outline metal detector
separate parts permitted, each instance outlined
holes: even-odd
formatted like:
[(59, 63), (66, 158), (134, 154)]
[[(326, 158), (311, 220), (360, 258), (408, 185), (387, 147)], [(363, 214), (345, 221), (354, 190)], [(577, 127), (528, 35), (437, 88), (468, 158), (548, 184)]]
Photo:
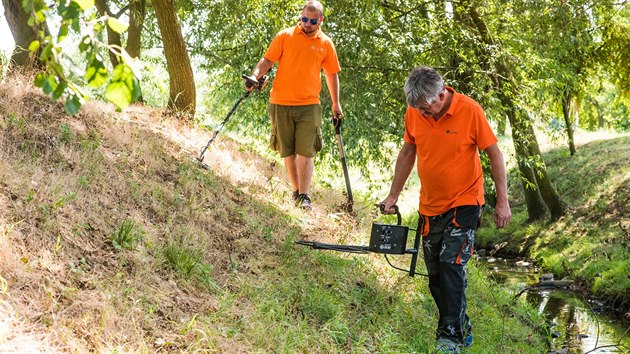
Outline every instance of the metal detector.
[(336, 138), (343, 169), (346, 187), (347, 195), (347, 202), (341, 207), (348, 212), (352, 212), (353, 208), (353, 197), (350, 182), (348, 170), (345, 156), (341, 134), (341, 127), (343, 119), (333, 117), (332, 119), (335, 130)]
[(242, 75), (242, 78), (246, 80), (246, 86), (252, 88), (252, 91), (248, 91), (241, 97), (237, 101), (220, 125), (218, 129), (214, 131), (212, 138), (208, 141), (207, 145), (201, 149), (200, 156), (196, 159), (202, 168), (207, 169), (210, 167), (203, 162), (205, 155), (205, 153), (209, 147), (216, 138), (229, 119), (243, 100), (247, 98), (253, 90), (262, 91), (268, 82), (269, 79), (267, 75), (263, 75), (258, 81), (253, 80), (252, 78), (246, 75)]
[[(393, 206), (397, 216), (397, 225), (373, 223), (372, 226), (369, 246), (345, 245), (328, 244), (311, 241), (299, 240), (294, 242), (297, 244), (310, 247), (313, 249), (330, 250), (344, 252), (362, 254), (366, 254), (370, 252), (384, 254), (385, 258), (390, 266), (398, 270), (406, 272), (412, 277), (416, 275), (427, 276), (426, 274), (415, 272), (416, 268), (421, 238), (420, 230), (407, 227), (402, 225), (402, 218), (397, 206)], [(389, 260), (387, 256), (389, 254), (400, 255), (411, 254), (410, 268), (408, 270), (396, 267)], [(407, 249), (406, 246), (409, 229), (416, 232), (413, 248)], [(385, 206), (380, 203), (379, 208), (383, 211)]]

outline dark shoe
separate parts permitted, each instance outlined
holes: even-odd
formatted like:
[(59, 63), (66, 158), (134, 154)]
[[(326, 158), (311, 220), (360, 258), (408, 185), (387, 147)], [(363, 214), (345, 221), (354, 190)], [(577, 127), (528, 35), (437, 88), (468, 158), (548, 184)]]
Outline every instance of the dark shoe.
[(299, 202), (299, 199), (300, 195), (298, 190), (294, 191), (293, 191), (292, 195), (292, 199), (295, 205), (297, 206)]
[(300, 208), (307, 210), (311, 210), (312, 209), (310, 197), (306, 194), (300, 194), (299, 197), (299, 204)]

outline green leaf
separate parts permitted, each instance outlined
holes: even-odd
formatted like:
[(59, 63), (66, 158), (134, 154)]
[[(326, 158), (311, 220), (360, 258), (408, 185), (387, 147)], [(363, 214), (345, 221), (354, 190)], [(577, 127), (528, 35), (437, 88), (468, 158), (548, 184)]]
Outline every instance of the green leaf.
[(85, 52), (87, 50), (92, 47), (92, 42), (90, 37), (86, 35), (83, 38), (79, 45), (79, 48), (81, 52)]
[(95, 3), (94, 0), (75, 0), (72, 2), (74, 2), (84, 11), (89, 9), (93, 7)]
[(71, 28), (77, 33), (81, 33), (81, 29), (80, 22), (79, 18), (74, 18), (72, 19)]
[(62, 81), (53, 92), (52, 95), (52, 99), (55, 100), (56, 100), (62, 96), (64, 92), (67, 87), (67, 83), (63, 81)]
[(121, 33), (127, 30), (128, 26), (128, 24), (123, 23), (113, 17), (108, 17), (107, 22), (108, 26), (114, 31), (118, 33)]
[(42, 88), (43, 92), (48, 95), (52, 93), (58, 86), (57, 80), (55, 76), (51, 75), (49, 75), (43, 83)]
[(133, 102), (137, 101), (140, 97), (142, 93), (140, 88), (140, 84), (138, 80), (134, 77), (133, 81), (132, 96), (132, 100)]
[(75, 3), (70, 3), (67, 7), (64, 2), (61, 2), (59, 6), (58, 7), (58, 11), (62, 18), (62, 19), (67, 20), (71, 20), (75, 18), (79, 17), (81, 10), (77, 4)]
[(48, 64), (49, 72), (51, 72), (55, 74), (53, 75), (58, 75), (63, 78), (64, 68), (59, 62), (49, 61)]
[(109, 84), (105, 92), (105, 97), (111, 102), (115, 104), (118, 108), (123, 109), (127, 107), (131, 103), (132, 99), (132, 92), (126, 84), (122, 82), (114, 82)]
[(36, 75), (34, 83), (36, 87), (42, 87), (46, 79), (47, 75), (41, 72)]
[(71, 115), (75, 115), (79, 110), (81, 106), (81, 102), (78, 96), (74, 95), (71, 95), (66, 101), (64, 107), (67, 113)]
[(106, 83), (109, 77), (109, 74), (103, 63), (101, 56), (97, 54), (93, 54), (89, 56), (89, 60), (87, 68), (84, 77), (88, 83), (92, 87), (99, 87)]
[(37, 24), (45, 23), (46, 21), (46, 17), (43, 11), (39, 11), (35, 13), (35, 17)]
[(57, 43), (61, 43), (65, 38), (68, 34), (69, 30), (68, 22), (67, 21), (63, 21), (60, 27), (57, 39)]
[(93, 27), (94, 33), (100, 34), (104, 29), (106, 27), (100, 22), (96, 22)]
[(37, 40), (35, 40), (31, 42), (29, 46), (29, 51), (34, 52), (36, 52), (40, 47), (40, 42)]
[(52, 50), (53, 46), (52, 43), (48, 42), (44, 48), (42, 50), (40, 56), (40, 60), (44, 61), (45, 62), (49, 61), (50, 58), (52, 54)]

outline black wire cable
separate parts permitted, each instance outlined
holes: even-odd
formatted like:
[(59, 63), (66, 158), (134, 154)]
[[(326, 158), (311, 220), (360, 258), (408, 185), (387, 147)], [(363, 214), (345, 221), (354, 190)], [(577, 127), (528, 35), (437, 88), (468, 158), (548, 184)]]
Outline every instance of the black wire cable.
[[(403, 269), (395, 266), (391, 263), (387, 256), (387, 254), (384, 254), (385, 258), (387, 262), (392, 268), (408, 273), (411, 271), (409, 270)], [(417, 275), (428, 277), (428, 275), (423, 273), (414, 272), (414, 273), (412, 274)]]

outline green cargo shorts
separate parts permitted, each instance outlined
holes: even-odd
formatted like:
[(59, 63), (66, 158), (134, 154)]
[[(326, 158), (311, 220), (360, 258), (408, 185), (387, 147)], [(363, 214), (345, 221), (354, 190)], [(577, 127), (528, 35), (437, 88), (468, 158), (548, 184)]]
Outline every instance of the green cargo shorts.
[(271, 125), (270, 148), (279, 152), (282, 158), (297, 154), (307, 157), (314, 157), (316, 153), (322, 149), (322, 135), (321, 131), (322, 117), (322, 109), (320, 104), (307, 105), (303, 106), (286, 106), (274, 104), (270, 104), (268, 109)]

